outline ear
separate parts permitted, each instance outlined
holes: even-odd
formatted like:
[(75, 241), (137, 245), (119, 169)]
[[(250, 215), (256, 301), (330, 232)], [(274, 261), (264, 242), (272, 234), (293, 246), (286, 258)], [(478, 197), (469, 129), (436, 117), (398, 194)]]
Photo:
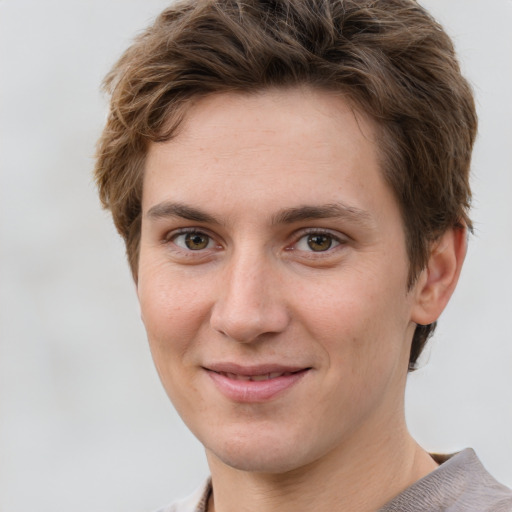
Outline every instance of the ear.
[(446, 306), (457, 284), (465, 257), (467, 248), (467, 231), (465, 227), (455, 227), (448, 230), (437, 240), (433, 243), (427, 266), (421, 273), (414, 288), (415, 300), (411, 320), (420, 325), (427, 325), (436, 321)]

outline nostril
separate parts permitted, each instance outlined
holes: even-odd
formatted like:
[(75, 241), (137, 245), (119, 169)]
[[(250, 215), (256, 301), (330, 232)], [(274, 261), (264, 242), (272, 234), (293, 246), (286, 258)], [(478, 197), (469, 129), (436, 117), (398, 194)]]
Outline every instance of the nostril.
[(246, 251), (230, 261), (226, 269), (222, 286), (218, 290), (218, 295), (211, 309), (210, 323), (213, 330), (226, 337), (239, 342), (248, 343), (258, 340), (264, 335), (282, 332), (289, 323), (288, 313), (282, 295), (282, 290), (276, 290), (275, 286), (269, 286), (273, 276), (272, 270), (266, 266), (265, 259), (260, 253), (257, 259), (252, 251)]
[(288, 314), (284, 311), (279, 311), (275, 308), (267, 313), (247, 310), (242, 308), (238, 309), (222, 310), (218, 308), (212, 312), (210, 322), (212, 329), (225, 337), (241, 343), (250, 343), (284, 331), (287, 327), (289, 323)]

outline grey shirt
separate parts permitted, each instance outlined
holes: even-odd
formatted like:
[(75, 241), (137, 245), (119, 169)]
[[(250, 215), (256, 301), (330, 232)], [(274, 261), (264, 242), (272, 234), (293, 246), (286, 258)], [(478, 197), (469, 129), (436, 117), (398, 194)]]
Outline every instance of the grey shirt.
[[(512, 512), (512, 491), (495, 480), (485, 469), (472, 449), (467, 449), (450, 457), (435, 470), (402, 492), (377, 512)], [(210, 480), (190, 497), (163, 509), (157, 512), (205, 512), (211, 490), (211, 483)]]
[(512, 491), (495, 480), (486, 470), (472, 449), (466, 449), (451, 457), (433, 471), (402, 492), (378, 512), (512, 512)]

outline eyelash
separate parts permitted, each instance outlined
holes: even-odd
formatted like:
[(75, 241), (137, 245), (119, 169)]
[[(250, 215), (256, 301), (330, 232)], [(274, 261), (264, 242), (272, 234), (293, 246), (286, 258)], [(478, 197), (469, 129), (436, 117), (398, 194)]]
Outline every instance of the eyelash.
[[(310, 256), (307, 257), (320, 257), (329, 255), (338, 247), (343, 245), (348, 241), (344, 238), (335, 234), (328, 230), (319, 228), (311, 228), (306, 230), (301, 231), (300, 234), (294, 243), (286, 249), (291, 251), (295, 250), (301, 240), (305, 239), (312, 236), (322, 236), (330, 239), (331, 243), (328, 248), (324, 250), (317, 251), (309, 250), (302, 251)], [(335, 245), (331, 246), (333, 242)]]
[[(316, 258), (325, 257), (334, 251), (338, 247), (348, 243), (346, 238), (335, 234), (328, 230), (320, 228), (311, 228), (299, 231), (294, 237), (294, 241), (284, 249), (287, 251), (294, 251), (298, 250), (305, 254), (310, 258)], [(198, 256), (213, 248), (221, 249), (222, 245), (215, 242), (215, 237), (210, 234), (205, 229), (193, 228), (182, 228), (167, 235), (163, 241), (164, 244), (172, 243), (175, 247), (177, 251), (191, 256), (193, 255)], [(203, 236), (208, 238), (208, 245), (215, 244), (215, 247), (207, 247), (195, 250), (183, 247), (176, 243), (176, 239), (181, 236), (190, 234), (193, 235)], [(328, 248), (318, 251), (297, 249), (298, 244), (304, 239), (314, 235), (330, 238), (331, 242)], [(333, 242), (336, 245), (332, 246)]]
[[(213, 242), (214, 244), (214, 237), (204, 230), (196, 228), (182, 228), (167, 235), (163, 241), (164, 245), (165, 244), (173, 243), (177, 248), (179, 250), (186, 253), (199, 253), (204, 251), (204, 249), (199, 249), (195, 251), (191, 249), (187, 249), (177, 244), (176, 241), (177, 238), (184, 235), (195, 235), (207, 237), (209, 240), (208, 245)], [(221, 248), (220, 244), (216, 244), (217, 248)]]
[[(325, 237), (330, 239), (331, 241), (336, 243), (335, 247), (345, 242), (341, 237), (336, 235), (330, 231), (326, 229), (321, 229), (315, 228), (317, 229), (310, 229), (302, 232), (300, 236), (294, 244), (295, 246), (302, 240), (308, 237), (315, 236), (320, 236)], [(315, 251), (318, 252), (325, 252), (331, 249), (331, 246), (325, 251)], [(315, 252), (314, 250), (310, 252)]]

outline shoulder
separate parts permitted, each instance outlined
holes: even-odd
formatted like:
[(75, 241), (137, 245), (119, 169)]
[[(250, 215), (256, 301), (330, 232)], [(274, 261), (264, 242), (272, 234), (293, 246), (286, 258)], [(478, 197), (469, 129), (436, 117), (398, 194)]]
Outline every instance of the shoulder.
[(512, 512), (512, 491), (495, 480), (486, 470), (472, 449), (467, 449), (450, 457), (434, 471), (405, 490), (384, 507), (380, 512), (397, 512), (405, 510), (409, 512), (433, 511), (466, 512)]
[(211, 481), (209, 479), (205, 482), (189, 496), (181, 500), (177, 501), (155, 512), (205, 512), (207, 504), (211, 491)]
[(450, 493), (454, 506), (453, 511), (504, 512), (512, 512), (512, 490), (498, 482), (493, 476), (489, 474), (472, 449), (466, 449), (451, 458), (437, 469), (441, 472), (440, 477), (447, 481), (447, 489)]

